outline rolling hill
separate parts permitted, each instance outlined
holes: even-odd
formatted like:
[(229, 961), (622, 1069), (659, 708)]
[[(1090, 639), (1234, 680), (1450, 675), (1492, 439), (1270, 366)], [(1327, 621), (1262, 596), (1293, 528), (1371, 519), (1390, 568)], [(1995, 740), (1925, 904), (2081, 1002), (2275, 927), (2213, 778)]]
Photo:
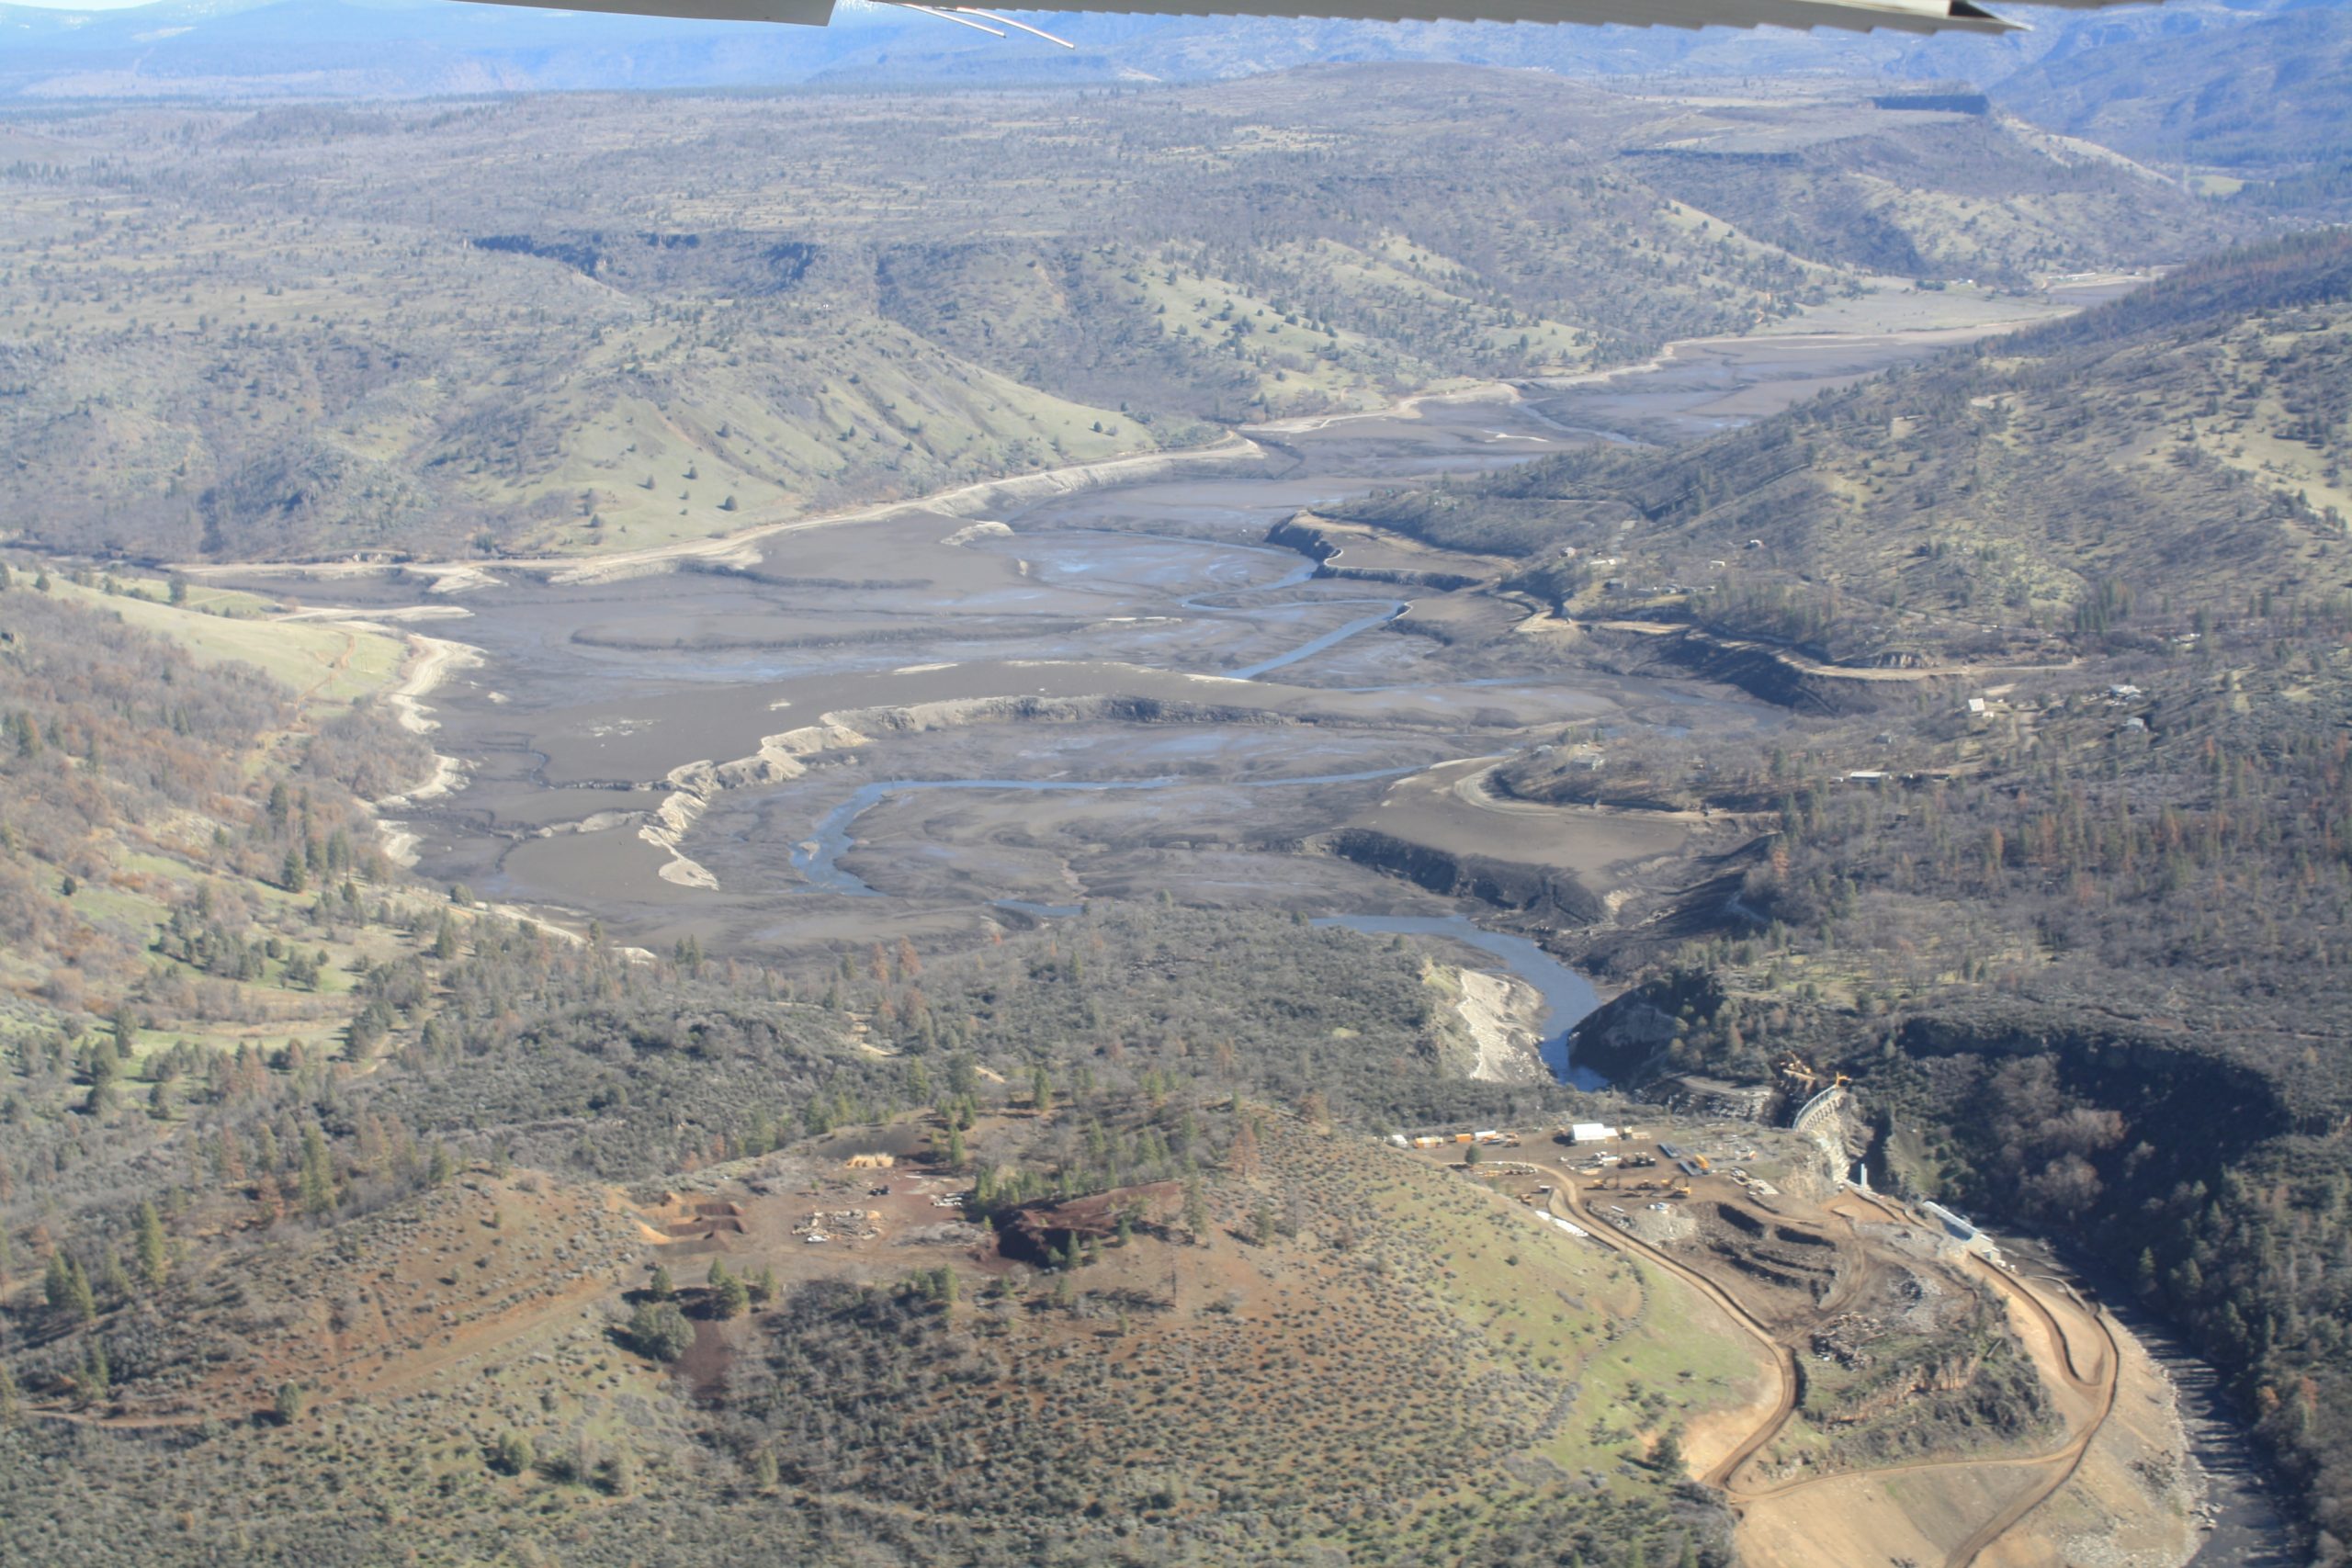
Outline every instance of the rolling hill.
[(1700, 98), (1626, 96), (1533, 75), (1444, 68), (1329, 68), (1232, 85), (1088, 97), (548, 97), (405, 106), (20, 112), (7, 121), (0, 176), (18, 218), (0, 250), (0, 508), (15, 535), (52, 547), (176, 559), (624, 549), (1034, 469), (1202, 442), (1238, 420), (1364, 406), (1453, 379), (1636, 361), (1670, 339), (1775, 321), (1885, 273), (2001, 280), (2187, 255), (2235, 221), (2142, 172), (1981, 115), (1884, 109), (1842, 88)]
[(2152, 642), (2284, 607), (2337, 616), (2352, 582), (2341, 538), (2352, 502), (2344, 468), (2352, 449), (2344, 390), (2352, 376), (2352, 242), (2327, 231), (2193, 265), (2111, 306), (1821, 398), (1772, 420), (1660, 457), (1609, 451), (1572, 454), (1489, 478), (1341, 508), (1342, 514), (1443, 543), (1549, 556), (1532, 580), (1600, 615), (1656, 606), (1736, 637), (1758, 637), (1850, 666), (2052, 656), (2082, 634)]

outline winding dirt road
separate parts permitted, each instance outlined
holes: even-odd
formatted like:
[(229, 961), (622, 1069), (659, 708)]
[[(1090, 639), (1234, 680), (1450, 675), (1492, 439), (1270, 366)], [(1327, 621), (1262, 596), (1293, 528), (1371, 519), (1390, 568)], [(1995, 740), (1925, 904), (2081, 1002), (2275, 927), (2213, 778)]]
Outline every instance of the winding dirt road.
[[(1978, 1258), (1977, 1270), (2002, 1297), (2015, 1305), (2044, 1344), (2062, 1387), (2054, 1390), (2082, 1406), (2061, 1444), (2039, 1453), (1969, 1459), (1917, 1461), (1865, 1472), (1814, 1475), (1768, 1485), (1743, 1485), (1738, 1478), (1752, 1460), (1779, 1437), (1793, 1415), (1799, 1388), (1793, 1350), (1725, 1287), (1591, 1212), (1572, 1175), (1558, 1167), (1529, 1161), (1554, 1179), (1550, 1213), (1577, 1222), (1603, 1247), (1659, 1268), (1724, 1310), (1736, 1325), (1770, 1353), (1780, 1386), (1770, 1406), (1749, 1433), (1697, 1479), (1723, 1490), (1734, 1512), (1861, 1474), (1874, 1477), (1936, 1472), (1968, 1473), (2024, 1470), (2042, 1472), (1948, 1551), (1942, 1568), (1972, 1568), (1983, 1553), (2071, 1481), (2114, 1407), (2121, 1354), (2113, 1333), (2095, 1303), (2084, 1301), (2070, 1285), (2053, 1280), (2086, 1326), (2070, 1333), (2058, 1310), (2028, 1280)], [(1852, 1202), (1866, 1206), (1874, 1220), (1914, 1226), (1921, 1224), (1876, 1195), (1849, 1189), (1824, 1208), (1853, 1224)]]

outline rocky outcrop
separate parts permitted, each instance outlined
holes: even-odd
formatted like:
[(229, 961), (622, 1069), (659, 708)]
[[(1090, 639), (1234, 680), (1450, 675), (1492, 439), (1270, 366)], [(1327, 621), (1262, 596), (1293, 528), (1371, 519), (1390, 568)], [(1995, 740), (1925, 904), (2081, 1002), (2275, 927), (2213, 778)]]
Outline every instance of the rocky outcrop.
[(1499, 908), (1530, 915), (1554, 924), (1589, 925), (1603, 920), (1607, 913), (1603, 901), (1569, 873), (1485, 856), (1455, 853), (1403, 840), (1371, 829), (1346, 828), (1327, 836), (1318, 846), (1331, 853), (1403, 878), (1444, 896), (1475, 899)]
[(1645, 983), (1602, 1004), (1577, 1024), (1571, 1041), (1572, 1059), (1604, 1075), (1613, 1084), (1634, 1089), (1652, 1082), (1669, 1069), (1668, 1050), (1683, 1030), (1682, 1016), (1712, 1017), (1724, 999), (1720, 983), (1711, 975), (1684, 970)]
[(1765, 643), (1727, 638), (1691, 626), (1588, 623), (1583, 626), (1594, 649), (1611, 656), (1602, 662), (1625, 674), (1663, 667), (1736, 687), (1763, 701), (1793, 711), (1835, 716), (1869, 713), (1897, 705), (1908, 706), (1922, 692), (1957, 694), (1969, 678), (1962, 671), (1891, 681), (1864, 670), (1823, 663)]
[(1855, 1426), (1888, 1416), (1919, 1396), (1959, 1392), (1973, 1383), (1984, 1365), (1985, 1354), (1981, 1348), (1968, 1347), (1902, 1368), (1867, 1389), (1849, 1393), (1835, 1402), (1808, 1403), (1807, 1416), (1824, 1427)]
[(1268, 544), (1295, 550), (1317, 561), (1317, 577), (1430, 588), (1446, 592), (1474, 587), (1492, 578), (1459, 572), (1403, 568), (1380, 568), (1340, 564), (1346, 547), (1331, 536), (1310, 513), (1300, 513), (1272, 526), (1265, 536)]

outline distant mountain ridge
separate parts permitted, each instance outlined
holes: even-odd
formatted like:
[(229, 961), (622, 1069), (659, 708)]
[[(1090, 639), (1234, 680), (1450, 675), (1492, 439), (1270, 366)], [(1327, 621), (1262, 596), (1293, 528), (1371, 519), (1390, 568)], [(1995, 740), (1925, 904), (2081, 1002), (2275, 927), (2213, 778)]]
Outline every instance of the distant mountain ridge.
[(1361, 23), (1251, 18), (1055, 17), (1047, 25), (1079, 46), (1069, 52), (1032, 39), (992, 39), (903, 9), (847, 0), (830, 28), (709, 24), (465, 5), (447, 0), (164, 0), (128, 10), (76, 12), (0, 5), (0, 101), (146, 97), (406, 97), (499, 91), (718, 88), (952, 82), (1021, 85), (1228, 78), (1315, 62), (1423, 61), (1525, 67), (1575, 76), (1838, 74), (1996, 83), (2046, 62), (2096, 60), (2106, 51), (2241, 28), (2270, 9), (2198, 0), (2089, 14), (2022, 9), (2034, 30), (2003, 39), (1832, 38), (1785, 32)]
[(2352, 150), (2352, 9), (2340, 5), (2301, 5), (2234, 28), (2182, 36), (2143, 36), (2106, 46), (2071, 50), (2041, 61), (1994, 89), (2003, 106), (2040, 123), (2148, 159), (2260, 166)]

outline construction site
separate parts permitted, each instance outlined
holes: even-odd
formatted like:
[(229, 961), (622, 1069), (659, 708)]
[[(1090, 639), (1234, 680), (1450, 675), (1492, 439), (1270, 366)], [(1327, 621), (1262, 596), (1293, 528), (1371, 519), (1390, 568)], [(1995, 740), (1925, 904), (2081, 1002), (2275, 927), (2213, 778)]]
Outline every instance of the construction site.
[(1415, 1150), (1523, 1207), (1534, 1219), (1635, 1263), (1657, 1289), (1686, 1289), (1713, 1307), (1719, 1331), (1745, 1342), (1755, 1368), (1747, 1396), (1690, 1424), (1679, 1439), (1692, 1477), (1721, 1489), (1737, 1516), (1742, 1561), (1770, 1568), (1852, 1562), (2046, 1564), (2179, 1562), (2195, 1527), (2194, 1501), (2175, 1482), (2180, 1438), (2164, 1373), (2115, 1325), (2084, 1285), (2045, 1269), (2011, 1267), (1989, 1236), (1939, 1204), (1911, 1205), (1851, 1182), (1843, 1075), (1815, 1073), (1792, 1056), (1783, 1067), (1787, 1126), (1674, 1118), (1634, 1137), (1581, 1140), (1574, 1128), (1522, 1135), (1521, 1155), (1470, 1160), (1462, 1147), (1435, 1142)]

